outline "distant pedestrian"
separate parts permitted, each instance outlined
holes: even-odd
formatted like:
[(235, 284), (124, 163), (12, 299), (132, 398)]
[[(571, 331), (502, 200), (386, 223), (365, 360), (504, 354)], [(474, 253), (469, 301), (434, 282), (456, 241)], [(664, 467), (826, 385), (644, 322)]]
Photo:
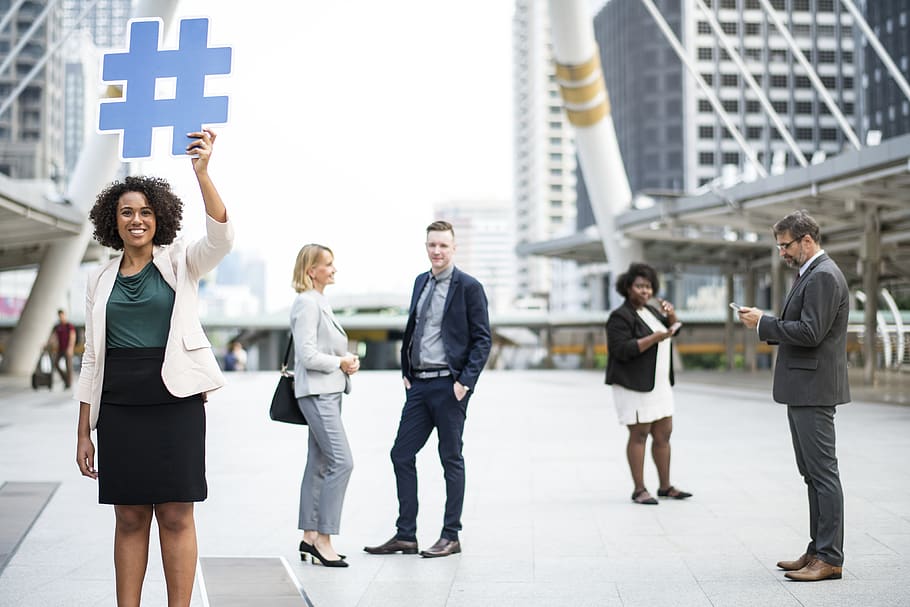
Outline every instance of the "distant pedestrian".
[(335, 282), (334, 256), (331, 250), (321, 245), (309, 244), (300, 249), (294, 268), (292, 285), (298, 294), (291, 307), (290, 321), (295, 353), (295, 393), (300, 409), (308, 423), (308, 448), (306, 466), (301, 484), (298, 527), (304, 534), (299, 549), (302, 561), (308, 553), (317, 561), (328, 567), (347, 567), (349, 563), (333, 548), (331, 536), (339, 533), (342, 508), (348, 483), (353, 467), (353, 459), (341, 418), (342, 394), (351, 391), (351, 376), (359, 370), (359, 358), (348, 351), (348, 337), (335, 317), (324, 293), (325, 287)]
[(224, 358), (224, 371), (242, 371), (246, 370), (247, 362), (247, 352), (243, 347), (241, 342), (235, 340), (230, 343)]
[(631, 498), (636, 504), (655, 505), (659, 503), (648, 491), (644, 484), (643, 471), (647, 439), (650, 434), (652, 440), (651, 453), (657, 469), (659, 482), (658, 496), (679, 499), (691, 497), (690, 493), (675, 488), (670, 481), (670, 437), (673, 429), (674, 397), (672, 386), (674, 382), (671, 338), (679, 328), (674, 306), (667, 300), (658, 300), (656, 308), (649, 303), (660, 288), (655, 268), (643, 263), (632, 263), (626, 272), (619, 276), (615, 285), (616, 290), (626, 301), (610, 313), (606, 326), (608, 349), (606, 383), (612, 385), (612, 394), (619, 422), (627, 426), (629, 435), (626, 451), (634, 488)]
[(842, 578), (844, 527), (844, 499), (835, 447), (835, 406), (850, 401), (846, 349), (850, 294), (844, 275), (835, 263), (820, 246), (820, 226), (806, 211), (795, 211), (777, 222), (773, 228), (779, 254), (790, 268), (798, 269), (798, 274), (786, 298), (779, 319), (756, 308), (742, 307), (738, 313), (745, 326), (757, 329), (758, 338), (779, 347), (774, 371), (773, 397), (776, 402), (786, 404), (791, 437), (798, 469), (808, 489), (810, 541), (804, 553), (795, 561), (781, 561), (776, 564), (787, 572), (785, 576), (798, 582)]
[[(205, 470), (206, 393), (222, 386), (225, 381), (200, 322), (197, 307), (199, 281), (232, 249), (233, 226), (207, 169), (216, 135), (208, 129), (188, 134), (193, 140), (187, 148), (205, 209), (206, 236), (192, 243), (175, 237), (181, 226), (183, 204), (164, 179), (131, 176), (111, 184), (99, 194), (90, 214), (98, 243), (123, 252), (99, 268), (88, 280), (85, 350), (76, 398), (80, 403), (77, 437), (77, 463), (83, 475), (98, 480), (100, 503), (115, 505), (114, 555), (117, 605), (139, 606), (146, 571), (152, 518), (157, 524), (169, 607), (189, 607), (198, 559), (193, 503), (207, 498)], [(97, 429), (98, 467), (94, 465), (95, 449), (90, 434)]]
[(427, 226), (425, 247), (432, 269), (417, 276), (412, 292), (408, 319), (401, 347), (401, 367), (406, 398), (391, 456), (396, 477), (399, 508), (396, 535), (382, 545), (364, 548), (370, 554), (417, 554), (418, 546), (416, 537), (418, 504), (416, 457), (435, 427), (439, 444), (438, 450), (446, 482), (446, 501), (441, 535), (433, 546), (419, 553), (425, 557), (442, 557), (461, 552), (459, 535), (465, 490), (465, 471), (462, 439), (468, 403), (491, 349), (491, 337), (486, 296), (481, 283), (455, 266), (453, 262), (456, 249), (454, 229), (448, 222), (436, 221)]
[[(53, 348), (53, 367), (61, 376), (64, 382), (65, 388), (70, 388), (72, 381), (72, 376), (74, 349), (76, 342), (76, 333), (75, 326), (67, 320), (66, 314), (63, 309), (58, 309), (58, 322), (54, 327), (52, 336)], [(60, 365), (61, 359), (64, 363), (64, 367), (61, 369)]]

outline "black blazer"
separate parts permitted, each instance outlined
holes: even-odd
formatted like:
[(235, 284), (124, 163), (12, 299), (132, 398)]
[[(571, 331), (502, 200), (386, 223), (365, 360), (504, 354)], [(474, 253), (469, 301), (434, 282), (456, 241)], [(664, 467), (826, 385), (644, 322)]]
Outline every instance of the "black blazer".
[[(641, 392), (649, 392), (654, 390), (658, 343), (643, 352), (639, 352), (637, 340), (654, 333), (637, 313), (635, 309), (627, 300), (622, 305), (611, 312), (606, 324), (608, 355), (605, 384), (618, 384), (628, 389)], [(664, 325), (669, 327), (669, 320), (653, 306), (646, 306)], [(675, 383), (672, 359), (672, 342), (669, 375), (670, 385)]]
[(846, 343), (849, 308), (849, 290), (843, 274), (834, 262), (825, 253), (813, 262), (787, 296), (780, 318), (764, 314), (759, 321), (758, 334), (760, 339), (779, 346), (774, 372), (773, 397), (776, 402), (792, 405), (839, 405), (850, 401), (847, 367)]
[[(453, 271), (444, 307), (442, 323), (442, 339), (448, 366), (455, 380), (472, 390), (488, 358), (491, 347), (491, 336), (486, 295), (480, 282), (455, 267)], [(417, 275), (412, 293), (408, 319), (401, 347), (401, 372), (409, 381), (413, 380), (409, 352), (410, 344), (416, 321), (417, 304), (421, 293), (430, 275), (430, 271)]]

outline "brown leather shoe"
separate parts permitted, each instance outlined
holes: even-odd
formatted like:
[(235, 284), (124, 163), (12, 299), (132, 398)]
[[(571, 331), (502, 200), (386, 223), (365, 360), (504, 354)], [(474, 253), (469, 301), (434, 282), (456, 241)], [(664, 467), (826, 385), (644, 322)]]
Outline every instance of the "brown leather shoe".
[(776, 564), (778, 568), (788, 571), (796, 571), (806, 566), (816, 556), (805, 553), (797, 559), (792, 561), (781, 561)]
[(418, 545), (416, 541), (409, 541), (401, 540), (396, 537), (394, 537), (379, 546), (371, 547), (364, 547), (364, 551), (371, 554), (383, 555), (394, 554), (400, 552), (403, 554), (417, 554), (418, 550)]
[(832, 565), (818, 558), (813, 558), (806, 566), (797, 571), (791, 571), (785, 574), (785, 577), (795, 581), (819, 581), (829, 579), (841, 579), (842, 575), (842, 567)]
[(420, 552), (421, 556), (428, 558), (443, 557), (455, 554), (462, 552), (459, 540), (452, 540), (444, 538), (440, 538), (433, 546), (426, 550)]

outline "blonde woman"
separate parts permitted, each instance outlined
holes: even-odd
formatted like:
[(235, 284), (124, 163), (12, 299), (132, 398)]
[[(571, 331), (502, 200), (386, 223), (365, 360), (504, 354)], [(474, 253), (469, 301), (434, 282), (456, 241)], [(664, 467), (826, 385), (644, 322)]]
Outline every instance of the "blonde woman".
[(341, 418), (342, 393), (349, 393), (351, 388), (350, 376), (359, 369), (359, 358), (347, 351), (348, 337), (335, 318), (324, 292), (326, 286), (334, 283), (335, 270), (333, 253), (329, 248), (315, 244), (307, 244), (298, 253), (293, 275), (293, 287), (298, 294), (291, 308), (290, 320), (295, 352), (295, 393), (300, 408), (308, 422), (309, 433), (307, 462), (301, 485), (299, 512), (299, 527), (304, 533), (299, 549), (303, 561), (307, 553), (327, 567), (347, 567), (348, 563), (335, 551), (330, 536), (338, 534), (344, 497), (353, 465), (352, 456)]

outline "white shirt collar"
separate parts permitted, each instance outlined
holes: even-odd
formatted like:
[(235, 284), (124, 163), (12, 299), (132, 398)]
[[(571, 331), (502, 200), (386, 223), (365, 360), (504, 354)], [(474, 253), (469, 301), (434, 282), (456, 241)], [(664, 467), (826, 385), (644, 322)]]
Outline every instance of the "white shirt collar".
[(799, 276), (802, 276), (809, 267), (814, 260), (825, 253), (824, 249), (819, 249), (819, 251), (803, 264), (799, 267)]

